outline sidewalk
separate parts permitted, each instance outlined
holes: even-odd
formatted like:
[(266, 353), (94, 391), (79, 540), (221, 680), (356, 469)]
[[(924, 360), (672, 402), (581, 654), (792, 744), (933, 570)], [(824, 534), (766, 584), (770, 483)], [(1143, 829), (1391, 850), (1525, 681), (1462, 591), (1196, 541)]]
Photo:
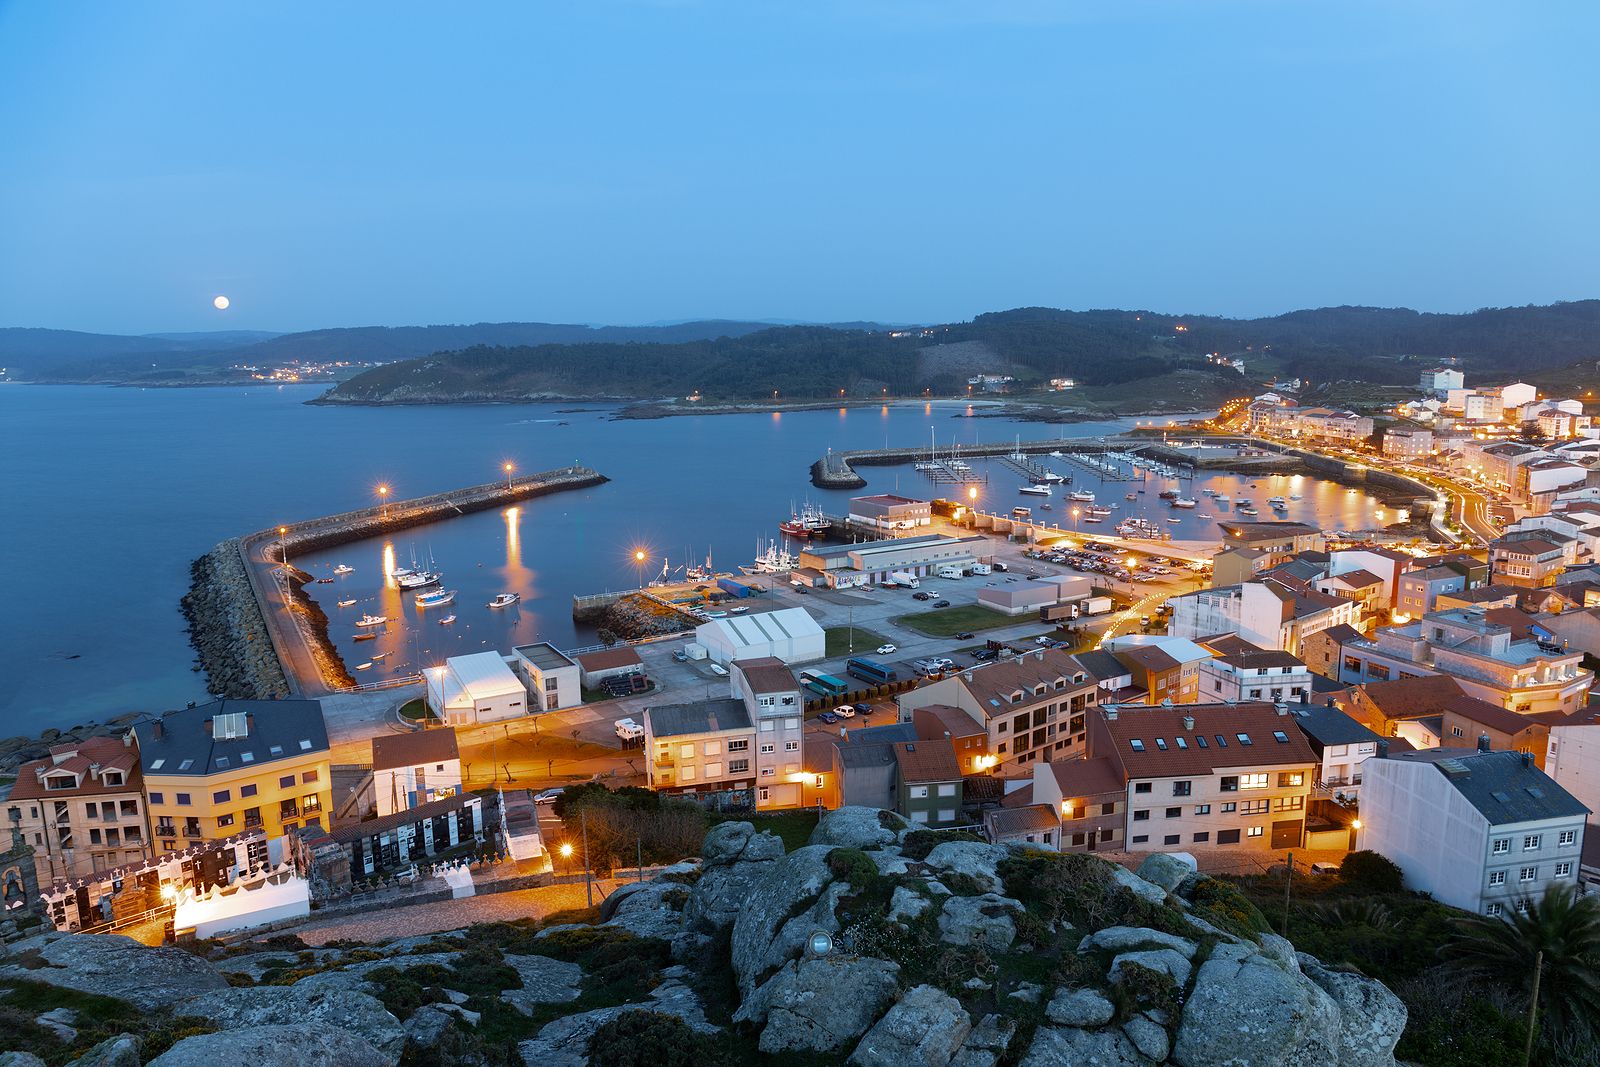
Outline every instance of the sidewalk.
[[(581, 881), (573, 884), (563, 884), (408, 906), (390, 907), (380, 913), (347, 915), (320, 922), (314, 917), (304, 925), (286, 928), (275, 932), (298, 936), (309, 945), (318, 946), (339, 939), (374, 941), (447, 931), (478, 923), (542, 917), (557, 911), (585, 908), (586, 902), (585, 887)], [(595, 879), (594, 900), (596, 904), (620, 884), (615, 879)]]

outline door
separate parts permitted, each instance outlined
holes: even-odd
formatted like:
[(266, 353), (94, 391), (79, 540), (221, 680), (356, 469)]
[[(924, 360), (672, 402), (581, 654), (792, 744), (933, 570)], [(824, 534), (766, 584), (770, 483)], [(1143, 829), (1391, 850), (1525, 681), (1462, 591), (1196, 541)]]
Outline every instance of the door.
[(1301, 846), (1302, 838), (1302, 822), (1297, 819), (1287, 821), (1275, 821), (1272, 826), (1271, 847), (1277, 849), (1297, 848)]

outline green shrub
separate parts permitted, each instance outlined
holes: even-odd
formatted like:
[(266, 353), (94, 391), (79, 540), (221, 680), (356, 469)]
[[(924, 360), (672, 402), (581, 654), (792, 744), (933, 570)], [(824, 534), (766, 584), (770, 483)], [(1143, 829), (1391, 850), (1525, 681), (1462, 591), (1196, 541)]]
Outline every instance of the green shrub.
[(741, 1062), (724, 1037), (698, 1033), (677, 1017), (654, 1011), (638, 1010), (624, 1012), (595, 1029), (588, 1046), (589, 1063), (595, 1067), (736, 1067)]
[(948, 842), (983, 842), (983, 838), (973, 833), (965, 831), (953, 831), (913, 830), (907, 834), (900, 844), (902, 854), (908, 859), (916, 861), (923, 861), (937, 845)]
[(880, 877), (877, 866), (865, 852), (851, 848), (837, 848), (828, 853), (827, 864), (835, 878), (847, 881), (853, 886), (859, 889), (869, 889)]
[(1254, 941), (1259, 934), (1269, 929), (1265, 918), (1252, 902), (1233, 884), (1209, 877), (1203, 877), (1195, 884), (1190, 901), (1193, 910), (1199, 917), (1225, 931)]
[[(369, 972), (363, 977), (376, 989), (374, 994), (391, 1014), (404, 1022), (419, 1008), (427, 1004), (447, 1001), (442, 986), (426, 983), (427, 976), (420, 974), (426, 968), (415, 968), (405, 971), (392, 967), (382, 967)], [(442, 967), (434, 970), (448, 974)]]
[(1164, 972), (1135, 962), (1125, 961), (1118, 970), (1117, 986), (1139, 1010), (1158, 1010), (1173, 1018), (1177, 1017), (1180, 992), (1172, 978)]
[(1403, 890), (1403, 873), (1399, 867), (1381, 854), (1368, 850), (1351, 852), (1342, 862), (1339, 872), (1340, 881), (1349, 888), (1371, 893), (1397, 893)]

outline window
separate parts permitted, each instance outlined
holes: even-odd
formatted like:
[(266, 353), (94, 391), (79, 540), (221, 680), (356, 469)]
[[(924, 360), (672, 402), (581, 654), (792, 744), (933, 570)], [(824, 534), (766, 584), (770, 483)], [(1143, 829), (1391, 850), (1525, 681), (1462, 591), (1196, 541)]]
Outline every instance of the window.
[(1537, 850), (1542, 846), (1542, 835), (1536, 834), (1524, 835), (1522, 846), (1523, 851)]
[(1239, 775), (1239, 788), (1244, 789), (1267, 788), (1269, 776), (1266, 772)]
[(1169, 819), (1181, 817), (1182, 811), (1182, 807), (1170, 807), (1165, 809), (1164, 817)]
[(1530, 902), (1525, 898), (1516, 901), (1516, 910), (1519, 915), (1523, 915), (1528, 912)]
[(1140, 810), (1135, 810), (1133, 815), (1134, 821), (1148, 821), (1150, 813), (1145, 809), (1138, 809)]
[(770, 777), (775, 775), (775, 768), (771, 767), (762, 767), (759, 772), (760, 776), (765, 777)]
[(1488, 881), (1489, 887), (1504, 886), (1506, 872), (1502, 870), (1490, 872)]
[(1173, 834), (1164, 836), (1164, 845), (1176, 845), (1180, 843), (1181, 835), (1177, 834)]
[(737, 740), (730, 740), (727, 744), (727, 748), (728, 752), (741, 752), (748, 751), (749, 743), (749, 739), (739, 739)]
[(695, 768), (691, 766), (681, 768), (679, 772), (680, 781), (685, 782), (694, 781), (697, 773)]
[(1258, 838), (1263, 836), (1264, 828), (1260, 826), (1253, 826), (1246, 829), (1246, 836), (1252, 838)]
[(191, 804), (191, 795), (187, 793), (176, 793), (175, 800), (176, 804), (180, 806), (187, 806)]
[(1146, 843), (1148, 840), (1148, 835), (1134, 835), (1131, 840), (1132, 843), (1137, 844)]
[(928, 813), (924, 810), (915, 810), (909, 814), (911, 821), (915, 823), (924, 823), (928, 822)]
[(1576, 843), (1576, 830), (1559, 831), (1558, 840), (1558, 845), (1562, 847), (1569, 847)]
[(940, 797), (954, 797), (956, 794), (956, 785), (953, 783), (942, 783), (937, 786), (937, 795)]
[(1156, 738), (1155, 743), (1158, 749), (1162, 751), (1167, 751), (1167, 744), (1165, 738)]
[(1278, 775), (1278, 786), (1281, 788), (1303, 786), (1305, 781), (1304, 772), (1295, 771), (1297, 772), (1280, 772)]
[(1149, 794), (1152, 790), (1152, 784), (1148, 782), (1135, 783), (1135, 794)]
[(938, 820), (942, 822), (954, 822), (956, 814), (955, 809), (939, 809), (937, 813)]
[(1235, 844), (1240, 843), (1241, 832), (1237, 829), (1223, 830), (1217, 833), (1216, 843), (1220, 845)]
[(704, 745), (704, 755), (720, 755), (722, 751), (722, 743), (719, 741), (707, 741)]
[(1199, 832), (1192, 835), (1192, 839), (1193, 843), (1207, 843), (1210, 839), (1210, 832)]
[(295, 775), (280, 776), (279, 783), (279, 787), (283, 789), (292, 789), (295, 785)]
[(1506, 854), (1509, 850), (1510, 838), (1501, 838), (1493, 840), (1492, 847), (1492, 854), (1497, 855)]
[(1270, 809), (1270, 801), (1265, 799), (1241, 802), (1239, 810), (1242, 815), (1255, 815), (1266, 814)]
[(800, 750), (800, 740), (789, 740), (784, 743), (784, 748), (786, 752), (792, 752)]
[(1490, 917), (1501, 917), (1503, 910), (1503, 906), (1499, 903), (1490, 903), (1486, 909), (1486, 915)]
[(1184, 780), (1174, 782), (1172, 795), (1176, 797), (1186, 797), (1191, 795), (1192, 789), (1192, 781)]
[(1209, 815), (1211, 812), (1211, 804), (1202, 804), (1194, 806), (1194, 814), (1199, 815)]
[(1221, 813), (1234, 813), (1237, 809), (1237, 802), (1226, 802), (1221, 805), (1220, 810)]
[(926, 799), (929, 795), (929, 787), (926, 785), (913, 785), (909, 787), (909, 796), (913, 799)]
[(234, 822), (234, 815), (230, 814), (226, 814), (217, 817), (217, 825), (220, 829), (232, 826)]
[(1109, 816), (1115, 814), (1116, 806), (1114, 802), (1112, 803), (1105, 803), (1101, 805), (1101, 814), (1104, 816)]
[(1537, 874), (1537, 867), (1532, 866), (1528, 867), (1523, 867), (1519, 869), (1519, 881), (1524, 883), (1536, 880)]
[(1239, 787), (1239, 776), (1223, 776), (1220, 781), (1220, 791), (1227, 792), (1237, 791)]
[(231, 790), (220, 790), (213, 793), (213, 803), (217, 804), (228, 803), (231, 799)]
[(1568, 861), (1556, 863), (1554, 873), (1556, 877), (1566, 877), (1571, 875), (1572, 871), (1572, 863)]
[(733, 774), (748, 773), (750, 763), (748, 759), (739, 759), (735, 760), (730, 760), (728, 764), (728, 773)]
[(151, 792), (149, 795), (149, 800), (152, 805), (159, 805), (164, 804), (164, 794), (160, 792)]
[(762, 743), (759, 748), (759, 752), (762, 754), (771, 754), (775, 752), (775, 743)]
[(1133, 752), (1143, 752), (1145, 748), (1143, 741), (1140, 739), (1130, 739), (1129, 744)]
[(1306, 797), (1297, 795), (1298, 796), (1282, 797), (1277, 798), (1274, 804), (1275, 811), (1294, 811), (1303, 810)]
[(256, 796), (258, 789), (257, 784), (244, 784), (240, 788), (240, 796), (242, 799)]

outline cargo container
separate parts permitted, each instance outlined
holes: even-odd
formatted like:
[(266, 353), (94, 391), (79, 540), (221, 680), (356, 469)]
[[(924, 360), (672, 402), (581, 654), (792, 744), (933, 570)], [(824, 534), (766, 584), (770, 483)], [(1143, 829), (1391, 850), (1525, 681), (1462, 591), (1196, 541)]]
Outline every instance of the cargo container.
[(740, 582), (728, 577), (717, 578), (717, 587), (732, 597), (743, 598), (754, 595), (754, 589)]

